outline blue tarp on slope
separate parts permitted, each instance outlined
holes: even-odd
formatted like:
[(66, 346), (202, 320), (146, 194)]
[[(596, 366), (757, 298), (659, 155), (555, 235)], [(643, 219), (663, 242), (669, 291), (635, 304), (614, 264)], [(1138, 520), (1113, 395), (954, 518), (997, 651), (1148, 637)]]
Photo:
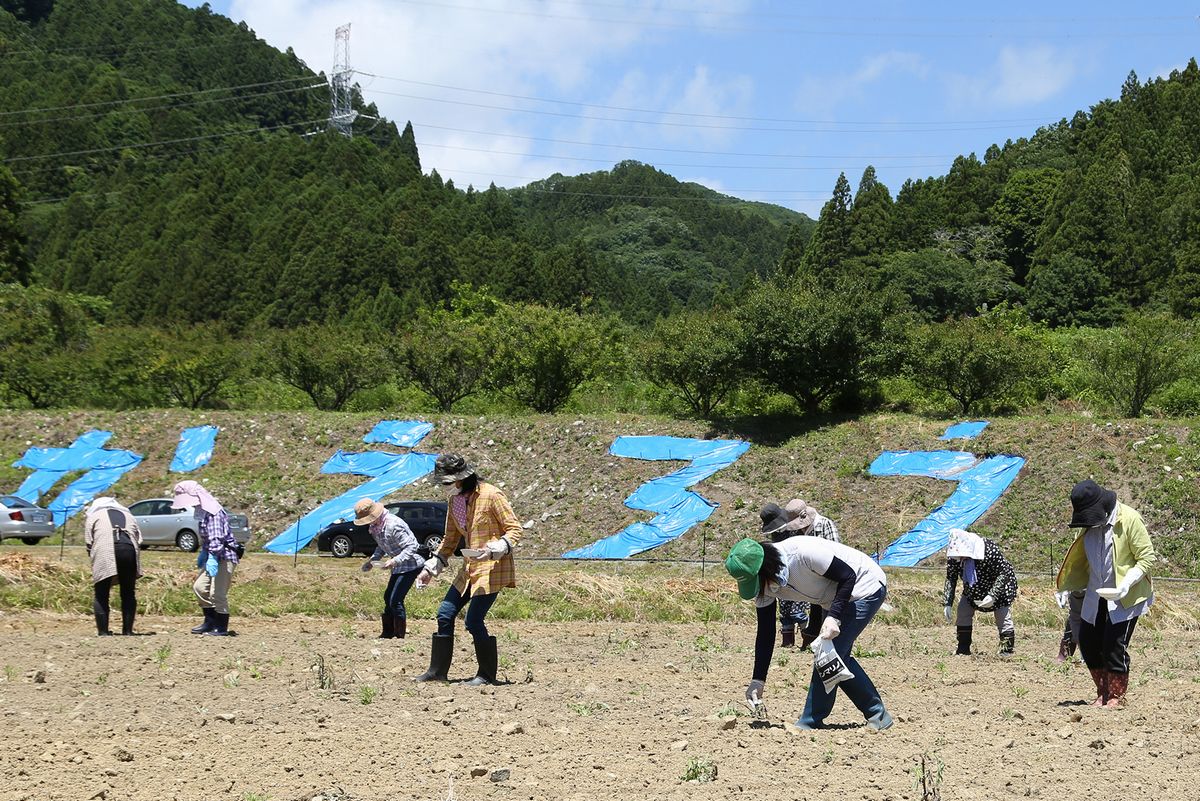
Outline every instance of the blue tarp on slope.
[(660, 436), (630, 436), (616, 438), (609, 452), (614, 456), (652, 460), (688, 460), (690, 464), (666, 476), (654, 479), (642, 485), (626, 499), (625, 504), (634, 509), (658, 512), (651, 521), (634, 523), (619, 532), (564, 554), (564, 558), (621, 559), (656, 547), (681, 536), (691, 527), (707, 519), (716, 508), (716, 504), (687, 489), (736, 461), (749, 447), (749, 443), (733, 440), (702, 440)]
[(80, 436), (67, 448), (30, 448), (12, 466), (32, 469), (36, 471), (26, 478), (14, 494), (34, 503), (67, 473), (85, 471), (84, 475), (66, 487), (47, 507), (53, 514), (55, 526), (62, 525), (92, 499), (115, 484), (123, 474), (133, 469), (142, 461), (142, 457), (132, 451), (103, 449), (104, 444), (113, 436), (112, 431), (92, 430)]
[(1002, 455), (979, 460), (971, 454), (949, 451), (928, 452), (885, 452), (872, 463), (868, 472), (873, 475), (915, 475), (957, 481), (958, 485), (945, 503), (888, 546), (880, 559), (880, 564), (891, 566), (912, 566), (947, 546), (951, 529), (969, 527), (989, 509), (1015, 479), (1026, 461), (1022, 457)]
[(169, 468), (170, 472), (189, 472), (204, 466), (211, 460), (218, 431), (217, 427), (213, 425), (205, 425), (185, 429), (181, 432), (180, 440)]
[[(283, 554), (293, 554), (304, 547), (324, 528), (339, 519), (351, 519), (355, 502), (364, 497), (380, 500), (431, 472), (437, 455), (420, 453), (399, 454), (376, 451), (351, 453), (339, 450), (322, 467), (321, 472), (328, 474), (351, 474), (369, 476), (371, 480), (323, 503), (263, 546), (266, 551)], [(397, 421), (399, 425), (411, 425), (427, 427), (417, 435), (412, 433), (407, 435), (414, 444), (431, 431), (433, 425), (416, 421)]]
[(382, 443), (402, 447), (414, 447), (435, 428), (432, 423), (417, 421), (392, 421), (380, 421), (364, 438), (364, 442), (371, 443)]
[(965, 439), (972, 439), (978, 436), (988, 425), (988, 421), (966, 421), (949, 426), (946, 430), (939, 438), (940, 440)]

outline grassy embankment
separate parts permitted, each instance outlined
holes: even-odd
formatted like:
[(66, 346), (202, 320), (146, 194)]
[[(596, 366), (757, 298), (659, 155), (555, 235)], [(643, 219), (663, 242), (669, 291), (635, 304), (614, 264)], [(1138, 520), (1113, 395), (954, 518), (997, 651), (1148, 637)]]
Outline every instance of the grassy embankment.
[[(756, 533), (760, 503), (802, 496), (837, 521), (846, 542), (869, 551), (885, 545), (946, 499), (954, 485), (933, 479), (868, 477), (866, 467), (882, 450), (969, 447), (975, 453), (1011, 453), (1028, 459), (1017, 481), (973, 528), (998, 541), (1021, 570), (1047, 572), (1059, 562), (1074, 533), (1066, 528), (1069, 486), (1087, 475), (1111, 487), (1143, 514), (1161, 557), (1157, 575), (1200, 576), (1200, 420), (1108, 420), (1058, 411), (1047, 415), (995, 419), (978, 441), (941, 444), (936, 438), (952, 420), (933, 420), (912, 415), (881, 414), (852, 419), (770, 420), (712, 425), (697, 421), (630, 415), (593, 416), (535, 415), (507, 417), (422, 416), (437, 425), (420, 449), (432, 452), (461, 451), (477, 462), (486, 478), (502, 486), (527, 526), (521, 554), (550, 558), (649, 516), (623, 507), (622, 500), (641, 483), (679, 466), (611, 457), (606, 450), (617, 435), (739, 436), (755, 444), (739, 462), (702, 483), (696, 490), (721, 505), (707, 522), (650, 554), (658, 558), (718, 560), (738, 538)], [(146, 459), (112, 489), (125, 502), (166, 494), (178, 475), (166, 472), (180, 429), (208, 421), (222, 427), (212, 463), (194, 474), (232, 509), (248, 513), (260, 544), (318, 503), (361, 482), (356, 477), (320, 475), (320, 466), (336, 449), (367, 450), (360, 438), (381, 418), (404, 418), (405, 411), (378, 414), (149, 411), (0, 412), (0, 492), (14, 489), (28, 471), (9, 467), (29, 445), (64, 446), (91, 427), (115, 431), (110, 447), (131, 448)], [(397, 493), (396, 498), (436, 497), (434, 489), (423, 480)], [(81, 515), (66, 526), (68, 543), (80, 541)]]

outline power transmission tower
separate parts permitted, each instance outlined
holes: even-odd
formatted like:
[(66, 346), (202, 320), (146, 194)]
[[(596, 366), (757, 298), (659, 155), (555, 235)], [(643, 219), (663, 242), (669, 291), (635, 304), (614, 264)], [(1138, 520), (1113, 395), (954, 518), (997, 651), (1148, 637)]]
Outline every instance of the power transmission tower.
[(352, 137), (352, 127), (357, 114), (352, 107), (352, 97), (351, 80), (353, 72), (349, 65), (349, 53), (350, 23), (337, 28), (335, 34), (335, 51), (333, 72), (331, 82), (331, 111), (328, 125), (329, 129), (348, 137)]

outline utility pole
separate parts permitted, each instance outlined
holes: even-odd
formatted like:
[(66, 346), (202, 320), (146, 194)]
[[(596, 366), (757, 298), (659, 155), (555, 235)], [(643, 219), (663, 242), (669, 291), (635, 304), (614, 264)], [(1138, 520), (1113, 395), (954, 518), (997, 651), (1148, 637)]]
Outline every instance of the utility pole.
[(352, 127), (357, 114), (352, 107), (352, 99), (351, 80), (353, 72), (349, 65), (349, 53), (350, 23), (337, 28), (335, 32), (335, 49), (333, 73), (331, 79), (331, 108), (328, 126), (329, 130), (337, 132), (348, 138), (352, 137)]

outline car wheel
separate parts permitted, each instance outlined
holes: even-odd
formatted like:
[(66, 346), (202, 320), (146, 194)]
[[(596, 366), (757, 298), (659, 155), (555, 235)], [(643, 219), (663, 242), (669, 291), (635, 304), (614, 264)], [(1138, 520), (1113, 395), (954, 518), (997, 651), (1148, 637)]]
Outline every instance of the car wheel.
[(444, 538), (440, 535), (431, 535), (426, 538), (422, 544), (422, 547), (427, 550), (431, 557), (440, 549)]
[(199, 544), (197, 534), (190, 530), (183, 530), (178, 533), (176, 537), (176, 545), (182, 551), (189, 552), (193, 552), (197, 551)]
[(29, 545), (36, 545), (41, 542), (41, 538), (33, 537), (25, 537), (20, 539), (24, 544)]
[(331, 539), (330, 546), (331, 555), (336, 558), (346, 558), (352, 556), (354, 551), (353, 542), (349, 536), (342, 534), (338, 534)]

